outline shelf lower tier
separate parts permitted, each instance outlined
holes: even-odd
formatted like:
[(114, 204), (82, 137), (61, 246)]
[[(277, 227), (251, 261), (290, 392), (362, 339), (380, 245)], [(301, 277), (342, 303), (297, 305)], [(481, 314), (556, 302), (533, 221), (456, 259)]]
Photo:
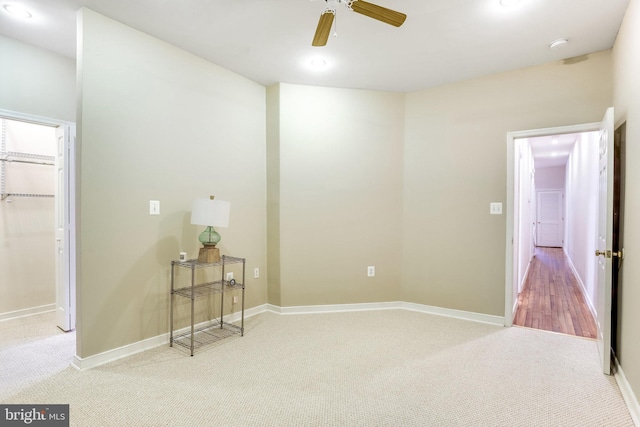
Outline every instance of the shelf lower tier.
[(231, 286), (228, 281), (216, 281), (199, 284), (193, 287), (189, 286), (173, 290), (174, 294), (189, 298), (191, 298), (194, 294), (196, 297), (222, 293), (223, 292), (230, 292), (234, 290), (243, 289), (245, 284), (237, 283)]
[[(219, 320), (214, 322), (206, 326), (194, 329), (194, 350), (203, 346), (214, 343), (234, 335), (243, 335), (243, 328), (234, 324), (223, 322), (223, 326), (221, 329)], [(191, 330), (178, 334), (173, 337), (172, 344), (177, 344), (191, 350)]]

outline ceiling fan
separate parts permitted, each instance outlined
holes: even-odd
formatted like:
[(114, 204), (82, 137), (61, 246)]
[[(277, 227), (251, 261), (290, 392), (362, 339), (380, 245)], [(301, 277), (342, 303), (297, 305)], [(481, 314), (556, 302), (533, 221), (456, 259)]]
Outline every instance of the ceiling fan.
[(394, 26), (399, 27), (403, 24), (406, 18), (405, 14), (361, 0), (323, 0), (329, 5), (321, 14), (315, 34), (312, 42), (312, 46), (326, 46), (336, 13), (336, 6), (340, 4), (344, 5), (347, 9)]

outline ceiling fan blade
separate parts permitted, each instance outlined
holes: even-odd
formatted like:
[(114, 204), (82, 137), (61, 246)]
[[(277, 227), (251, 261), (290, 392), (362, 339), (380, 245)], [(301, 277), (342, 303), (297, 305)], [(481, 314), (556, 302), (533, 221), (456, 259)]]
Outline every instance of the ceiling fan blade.
[(316, 31), (313, 39), (312, 46), (325, 46), (328, 40), (335, 15), (335, 11), (331, 9), (326, 9), (320, 17)]
[(405, 14), (386, 8), (361, 0), (354, 0), (350, 5), (353, 11), (388, 24), (399, 27), (403, 24), (407, 16)]

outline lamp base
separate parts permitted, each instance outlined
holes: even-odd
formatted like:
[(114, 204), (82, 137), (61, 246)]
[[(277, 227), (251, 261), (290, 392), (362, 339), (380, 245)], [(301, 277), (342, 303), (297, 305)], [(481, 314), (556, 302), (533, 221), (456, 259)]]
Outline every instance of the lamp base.
[(207, 245), (202, 247), (199, 251), (198, 262), (207, 263), (211, 263), (220, 262), (221, 258), (220, 257), (220, 252), (218, 248), (214, 245)]

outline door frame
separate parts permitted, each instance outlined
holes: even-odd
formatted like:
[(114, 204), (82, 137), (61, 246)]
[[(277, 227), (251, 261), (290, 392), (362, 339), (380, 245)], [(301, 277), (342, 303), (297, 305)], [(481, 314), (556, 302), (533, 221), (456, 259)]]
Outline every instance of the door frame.
[(520, 139), (563, 134), (599, 131), (601, 124), (600, 122), (589, 123), (566, 126), (508, 132), (506, 140), (507, 146), (507, 191), (506, 214), (505, 253), (505, 306), (504, 325), (508, 327), (513, 326), (513, 319), (517, 305), (517, 280), (514, 281), (514, 266), (515, 262), (514, 257), (516, 253), (513, 248), (518, 244), (519, 233), (515, 228), (518, 222), (514, 218), (514, 205), (517, 201), (515, 191), (516, 176), (515, 175), (515, 164), (516, 160), (515, 140)]
[[(66, 293), (70, 296), (70, 312), (72, 329), (75, 329), (77, 307), (76, 306), (76, 204), (75, 200), (76, 176), (76, 162), (75, 131), (73, 131), (68, 141), (69, 161), (65, 166), (69, 181), (68, 198), (69, 202), (66, 206), (68, 210), (65, 216), (69, 217), (68, 230), (64, 239), (68, 239), (64, 249), (65, 269), (68, 269), (68, 282), (60, 283), (56, 278), (56, 296), (59, 291)], [(66, 136), (67, 131), (71, 129), (75, 129), (76, 123), (8, 110), (0, 109), (0, 117), (12, 120), (52, 127), (64, 127)], [(65, 289), (58, 289), (63, 285)], [(58, 309), (56, 300), (56, 311)]]

